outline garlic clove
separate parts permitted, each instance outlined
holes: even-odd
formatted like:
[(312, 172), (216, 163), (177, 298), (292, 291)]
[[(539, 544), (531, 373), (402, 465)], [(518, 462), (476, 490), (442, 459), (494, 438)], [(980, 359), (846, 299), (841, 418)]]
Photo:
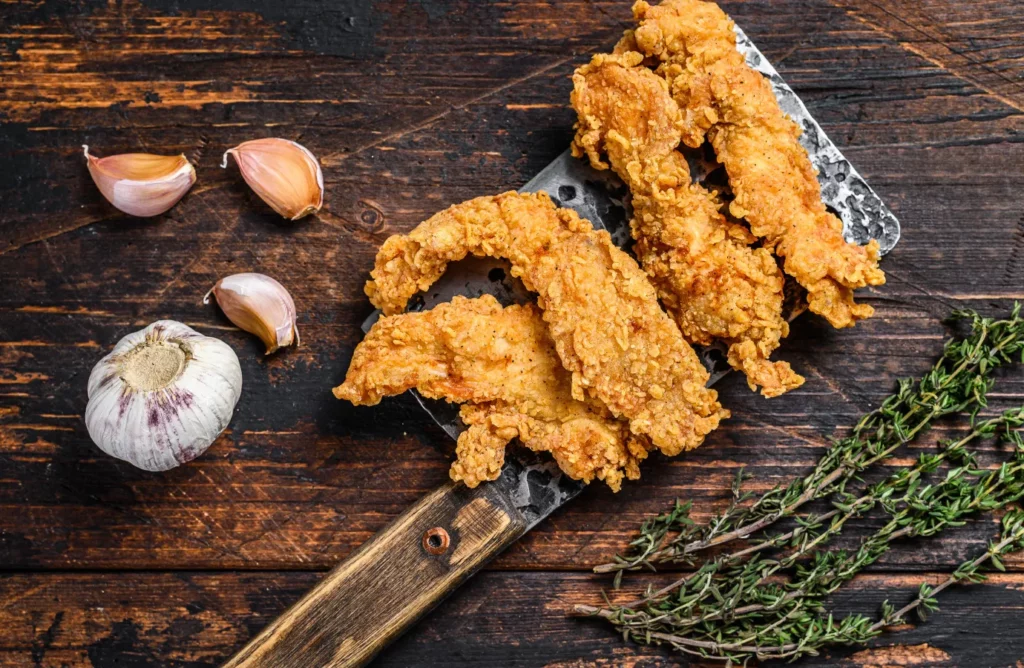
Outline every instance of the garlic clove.
[(195, 170), (183, 154), (178, 156), (162, 156), (142, 153), (124, 154), (98, 158), (90, 154), (88, 146), (82, 145), (90, 174), (104, 197), (118, 209), (132, 216), (149, 217), (164, 213), (176, 204), (197, 180)]
[(164, 471), (185, 463), (204, 453), (228, 424), (241, 393), (242, 375), (238, 359), (231, 347), (215, 338), (205, 336), (178, 322), (162, 320), (122, 338), (110, 353), (98, 362), (90, 375), (85, 422), (91, 438), (102, 451), (148, 471)]
[(242, 329), (258, 336), (266, 346), (266, 354), (271, 354), (280, 348), (300, 344), (296, 321), (297, 317), (294, 301), (286, 288), (273, 278), (259, 273), (241, 273), (222, 278), (203, 299), (208, 304), (211, 293), (230, 321)]
[(233, 155), (246, 182), (259, 196), (279, 214), (291, 220), (296, 220), (319, 210), (323, 203), (324, 188), (322, 170), (315, 156), (303, 146), (289, 140), (278, 138), (266, 138), (245, 142), (225, 152), (221, 166), (226, 169), (228, 155)]

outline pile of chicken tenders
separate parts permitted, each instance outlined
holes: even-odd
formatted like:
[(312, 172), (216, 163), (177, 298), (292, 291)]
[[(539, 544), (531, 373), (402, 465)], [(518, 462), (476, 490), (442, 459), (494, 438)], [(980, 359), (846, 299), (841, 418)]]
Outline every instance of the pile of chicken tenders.
[[(473, 199), (436, 214), (407, 234), (390, 237), (379, 251), (365, 293), (384, 314), (355, 350), (345, 382), (334, 390), (336, 397), (364, 406), (415, 387), (424, 396), (461, 403), (461, 419), (469, 428), (460, 435), (450, 477), (471, 487), (499, 476), (507, 444), (515, 438), (532, 450), (550, 452), (565, 474), (588, 483), (596, 477), (618, 491), (624, 478), (639, 478), (639, 464), (654, 448), (669, 456), (694, 448), (729, 415), (707, 384), (709, 376), (692, 347), (720, 341), (728, 347), (728, 362), (767, 398), (780, 395), (804, 382), (788, 363), (769, 359), (789, 330), (783, 311), (784, 272), (806, 290), (808, 308), (841, 329), (873, 314), (871, 306), (854, 302), (854, 289), (884, 284), (877, 241), (862, 247), (844, 242), (841, 223), (823, 204), (815, 170), (798, 140), (800, 129), (779, 107), (768, 80), (747, 65), (737, 47), (733, 22), (715, 3), (698, 0), (667, 0), (654, 7), (641, 0), (632, 7), (638, 26), (626, 33), (611, 54), (600, 54), (574, 72), (571, 99), (579, 118), (572, 151), (598, 169), (612, 169), (630, 190), (635, 259), (571, 210), (557, 208), (547, 195), (507, 193)], [(470, 255), (505, 258), (525, 287), (537, 295), (537, 305), (503, 307), (492, 297), (458, 298), (427, 311), (403, 314), (410, 299), (440, 279), (448, 264)], [(716, 192), (694, 182), (681, 147), (700, 147), (708, 141), (728, 177), (728, 192)]]

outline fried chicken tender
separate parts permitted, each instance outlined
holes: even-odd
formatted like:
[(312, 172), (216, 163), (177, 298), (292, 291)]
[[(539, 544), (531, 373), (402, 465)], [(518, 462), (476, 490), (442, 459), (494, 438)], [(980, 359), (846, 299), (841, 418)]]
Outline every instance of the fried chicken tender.
[(735, 198), (729, 207), (733, 216), (746, 219), (753, 233), (764, 240), (765, 246), (784, 259), (784, 269), (808, 290), (809, 309), (825, 317), (837, 328), (847, 327), (874, 313), (870, 305), (854, 303), (853, 289), (884, 283), (884, 274), (878, 267), (879, 247), (876, 240), (863, 247), (844, 242), (841, 221), (826, 210), (811, 161), (798, 140), (801, 130), (780, 108), (767, 79), (746, 64), (743, 56), (737, 50), (733, 21), (714, 3), (701, 0), (666, 0), (656, 7), (640, 0), (632, 8), (640, 26), (624, 37), (619, 49), (635, 48), (659, 62), (658, 71), (670, 82), (671, 90), (683, 111), (683, 142), (697, 148), (707, 136), (726, 169)]
[(615, 416), (628, 418), (632, 433), (646, 435), (667, 456), (697, 447), (728, 413), (717, 401), (717, 393), (705, 387), (709, 376), (673, 321), (659, 307), (655, 290), (634, 260), (613, 244), (607, 231), (596, 231), (572, 210), (556, 208), (546, 194), (507, 194), (473, 199), (436, 214), (406, 235), (391, 236), (379, 250), (366, 292), (373, 304), (389, 314), (403, 310), (412, 294), (426, 289), (442, 275), (447, 264), (469, 254), (507, 258), (526, 288), (536, 293), (562, 365), (571, 372), (571, 397), (581, 401), (588, 395), (603, 402)]
[(769, 362), (768, 357), (788, 332), (788, 324), (782, 316), (784, 278), (769, 250), (749, 248), (754, 239), (745, 227), (728, 221), (719, 211), (720, 205), (715, 194), (692, 182), (687, 162), (677, 148), (682, 139), (679, 108), (669, 93), (665, 80), (641, 65), (643, 57), (634, 51), (613, 55), (599, 54), (575, 72), (572, 102), (579, 118), (572, 152), (579, 157), (586, 155), (596, 169), (612, 168), (630, 188), (634, 213), (631, 228), (635, 242), (634, 251), (666, 306), (690, 343), (707, 345), (717, 338), (727, 343), (729, 364), (745, 373), (751, 389), (761, 386), (763, 396), (774, 397), (803, 384), (803, 379), (784, 362)]
[(647, 441), (630, 433), (627, 424), (614, 418), (600, 402), (573, 400), (569, 373), (562, 366), (539, 310), (534, 305), (501, 307), (494, 297), (486, 295), (474, 300), (459, 296), (429, 311), (382, 317), (356, 348), (344, 383), (333, 390), (336, 397), (360, 405), (377, 405), (383, 396), (396, 395), (414, 387), (424, 396), (462, 403), (461, 418), (469, 427), (459, 436), (451, 477), (471, 487), (499, 476), (507, 443), (516, 437), (531, 450), (551, 452), (561, 469), (571, 477), (588, 483), (597, 477), (618, 492), (623, 478), (638, 479), (638, 463), (648, 455)]

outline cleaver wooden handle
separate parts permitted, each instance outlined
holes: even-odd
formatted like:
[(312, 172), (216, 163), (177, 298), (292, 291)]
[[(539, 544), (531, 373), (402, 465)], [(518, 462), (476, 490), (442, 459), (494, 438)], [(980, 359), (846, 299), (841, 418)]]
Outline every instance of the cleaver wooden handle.
[(225, 664), (225, 668), (308, 668), (322, 666), (362, 666), (468, 578), (478, 568), (525, 533), (526, 525), (521, 514), (490, 485), (484, 484), (472, 490), (450, 482), (424, 497), (365, 543), (331, 572), (312, 590), (255, 637), (241, 651)]

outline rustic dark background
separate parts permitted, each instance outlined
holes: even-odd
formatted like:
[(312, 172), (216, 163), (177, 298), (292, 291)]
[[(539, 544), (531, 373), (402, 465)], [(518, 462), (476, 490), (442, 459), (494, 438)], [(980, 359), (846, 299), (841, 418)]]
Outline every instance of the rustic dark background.
[[(318, 580), (321, 574), (447, 475), (452, 446), (408, 396), (360, 410), (332, 399), (370, 306), (360, 290), (379, 243), (443, 207), (470, 197), (519, 187), (567, 146), (572, 133), (568, 75), (595, 50), (608, 48), (630, 21), (628, 1), (315, 0), (139, 0), (5, 1), (0, 2), (0, 602), (0, 666), (205, 666), (218, 664)], [(603, 626), (566, 617), (575, 602), (597, 602), (607, 581), (587, 571), (622, 547), (641, 518), (680, 497), (692, 499), (702, 518), (721, 506), (737, 467), (746, 466), (760, 489), (805, 472), (825, 446), (894, 388), (895, 378), (923, 372), (941, 348), (944, 316), (956, 305), (1002, 314), (1024, 292), (1024, 4), (1016, 0), (779, 0), (724, 3), (903, 222), (903, 241), (884, 263), (890, 283), (863, 296), (879, 313), (852, 331), (834, 332), (813, 316), (799, 320), (781, 354), (809, 379), (804, 387), (770, 403), (749, 392), (741, 378), (726, 378), (720, 392), (735, 416), (692, 455), (648, 464), (643, 480), (614, 495), (598, 484), (515, 546), (377, 660), (380, 666), (665, 666), (677, 663), (668, 653), (622, 643)], [(231, 343), (241, 357), (246, 389), (229, 429), (200, 460), (166, 474), (149, 474), (98, 453), (83, 427), (86, 380), (92, 365), (123, 335), (160, 318), (174, 318)], [(815, 665), (1007, 666), (1024, 657), (1024, 558), (983, 586), (954, 589), (929, 623), (880, 639), (870, 651), (838, 651)], [(219, 159), (231, 145), (264, 135), (297, 139), (323, 160), (327, 192), (322, 214), (293, 224), (276, 218)], [(99, 155), (136, 151), (187, 154), (197, 166), (198, 183), (179, 205), (157, 220), (132, 220), (108, 206), (90, 181), (79, 148), (85, 142)], [(985, 517), (939, 540), (903, 543), (835, 602), (839, 609), (876, 610), (882, 600), (907, 601), (921, 580), (936, 582), (995, 533), (995, 518)], [(298, 305), (303, 346), (264, 360), (259, 342), (234, 328), (200, 298), (220, 276), (240, 271), (268, 272), (289, 287)], [(999, 406), (1024, 403), (1024, 371), (1015, 369), (997, 387)], [(917, 447), (959, 426), (949, 422)]]

